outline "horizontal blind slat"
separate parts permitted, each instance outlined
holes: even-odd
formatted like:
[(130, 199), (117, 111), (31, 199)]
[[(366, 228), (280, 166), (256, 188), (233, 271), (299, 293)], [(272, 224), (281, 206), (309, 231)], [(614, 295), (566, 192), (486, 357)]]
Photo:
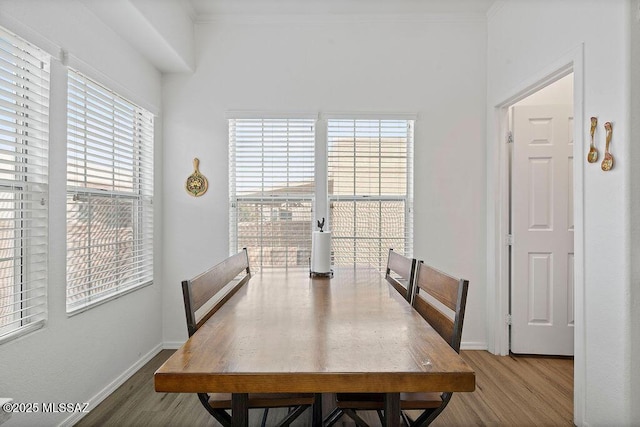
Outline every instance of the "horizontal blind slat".
[(20, 68), (27, 68), (37, 70), (41, 69), (46, 72), (48, 72), (50, 59), (48, 54), (24, 40), (5, 30), (0, 27), (0, 50), (11, 54), (19, 63), (15, 65)]

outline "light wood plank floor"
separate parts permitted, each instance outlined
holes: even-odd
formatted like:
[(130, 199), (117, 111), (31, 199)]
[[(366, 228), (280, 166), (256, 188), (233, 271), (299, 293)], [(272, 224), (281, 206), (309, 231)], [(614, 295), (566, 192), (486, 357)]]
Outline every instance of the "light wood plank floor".
[[(463, 351), (462, 356), (476, 371), (476, 391), (472, 393), (457, 393), (443, 412), (432, 425), (437, 426), (573, 426), (573, 359), (531, 357), (495, 356), (485, 351)], [(219, 426), (199, 403), (196, 395), (187, 394), (155, 393), (153, 386), (153, 373), (173, 352), (167, 350), (160, 353), (78, 423), (77, 426)], [(293, 423), (297, 427), (310, 427), (310, 410)], [(374, 427), (380, 423), (374, 413), (363, 413), (363, 417)], [(258, 425), (262, 411), (250, 410), (251, 425)], [(335, 426), (351, 427), (355, 425), (344, 416)], [(328, 411), (332, 397), (328, 394), (322, 403), (326, 413)], [(269, 420), (277, 420), (278, 410), (270, 410)]]

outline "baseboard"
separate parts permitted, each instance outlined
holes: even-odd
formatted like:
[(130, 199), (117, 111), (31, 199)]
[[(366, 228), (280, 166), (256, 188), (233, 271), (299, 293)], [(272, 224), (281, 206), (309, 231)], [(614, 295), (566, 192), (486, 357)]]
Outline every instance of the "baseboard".
[(462, 342), (461, 345), (461, 350), (483, 350), (487, 351), (488, 347), (486, 342)]
[[(487, 350), (488, 347), (486, 342), (461, 342), (461, 350)], [(162, 349), (169, 350), (175, 350), (181, 347), (185, 342), (164, 342), (162, 345)]]
[(187, 341), (182, 341), (184, 342), (164, 342), (162, 345), (162, 349), (169, 350), (176, 350), (182, 346)]
[[(88, 400), (89, 408), (94, 408), (110, 395), (127, 380), (147, 363), (164, 348), (162, 344), (159, 344), (142, 357), (124, 372), (113, 381), (100, 391), (93, 397)], [(73, 426), (84, 417), (87, 413), (77, 412), (71, 415), (60, 423), (59, 427)]]
[[(487, 351), (488, 347), (486, 342), (461, 342), (461, 350), (483, 350)], [(185, 342), (164, 342), (162, 345), (162, 349), (169, 350), (175, 350), (181, 347)]]

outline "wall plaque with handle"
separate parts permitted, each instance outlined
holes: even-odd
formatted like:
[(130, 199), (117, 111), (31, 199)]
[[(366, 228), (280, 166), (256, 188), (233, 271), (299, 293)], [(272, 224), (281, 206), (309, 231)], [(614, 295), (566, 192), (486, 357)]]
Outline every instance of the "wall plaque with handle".
[(186, 182), (185, 187), (188, 193), (195, 197), (198, 197), (202, 195), (207, 191), (208, 187), (208, 182), (206, 177), (200, 173), (199, 168), (199, 158), (194, 158), (193, 162), (194, 168), (194, 172), (188, 177)]

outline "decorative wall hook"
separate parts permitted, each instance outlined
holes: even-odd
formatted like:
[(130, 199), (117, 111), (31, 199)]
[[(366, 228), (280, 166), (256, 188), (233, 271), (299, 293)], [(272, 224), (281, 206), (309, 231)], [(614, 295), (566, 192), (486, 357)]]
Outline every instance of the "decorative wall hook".
[(614, 162), (614, 157), (610, 154), (609, 149), (610, 144), (612, 136), (612, 125), (610, 122), (606, 122), (604, 126), (606, 131), (606, 146), (605, 151), (604, 158), (601, 164), (602, 171), (608, 171), (612, 169)]
[(594, 163), (597, 161), (598, 157), (598, 152), (595, 146), (594, 141), (594, 136), (597, 125), (597, 118), (595, 117), (591, 117), (591, 124), (590, 135), (591, 139), (590, 148), (589, 152), (587, 156), (587, 159), (589, 163)]
[(200, 173), (199, 168), (199, 159), (194, 157), (193, 163), (194, 167), (194, 171), (187, 179), (185, 186), (186, 191), (194, 197), (198, 197), (202, 195), (207, 191), (208, 187), (208, 183), (207, 178)]

